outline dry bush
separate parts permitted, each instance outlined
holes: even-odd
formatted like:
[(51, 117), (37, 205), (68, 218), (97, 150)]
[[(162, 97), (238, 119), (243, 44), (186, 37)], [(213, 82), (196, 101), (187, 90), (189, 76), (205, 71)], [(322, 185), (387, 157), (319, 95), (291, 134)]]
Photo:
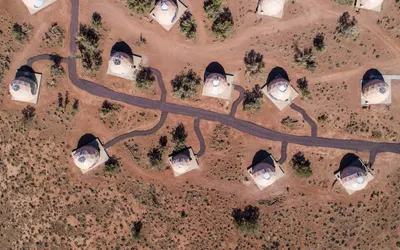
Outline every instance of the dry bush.
[(299, 48), (297, 44), (295, 44), (294, 47), (294, 61), (299, 65), (304, 67), (308, 70), (312, 72), (314, 72), (316, 68), (315, 55), (312, 48), (305, 48), (303, 49)]
[(222, 39), (226, 38), (232, 33), (233, 27), (233, 19), (232, 14), (229, 8), (225, 7), (222, 12), (219, 13), (213, 22), (211, 28), (216, 38), (222, 38)]
[(120, 166), (119, 159), (115, 156), (111, 156), (107, 162), (105, 164), (104, 168), (104, 172), (109, 173), (115, 174), (120, 172)]
[(227, 148), (230, 144), (229, 140), (230, 132), (230, 128), (227, 126), (221, 124), (217, 124), (212, 133), (211, 139), (211, 143), (210, 148), (212, 148), (217, 151), (220, 151), (228, 149)]
[(250, 232), (254, 231), (257, 227), (260, 213), (259, 212), (259, 207), (249, 205), (245, 207), (243, 211), (239, 208), (234, 208), (232, 211), (232, 216), (234, 220), (236, 226), (240, 229), (246, 232)]
[(325, 45), (324, 39), (325, 37), (324, 33), (321, 32), (317, 34), (313, 40), (313, 44), (315, 48), (319, 51), (320, 51), (324, 50), (326, 46)]
[(297, 85), (300, 90), (301, 90), (303, 100), (304, 99), (308, 99), (312, 98), (310, 96), (311, 94), (308, 87), (308, 79), (307, 81), (306, 77), (301, 78), (297, 79)]
[(261, 53), (257, 52), (253, 49), (250, 51), (245, 53), (244, 61), (246, 68), (246, 69), (245, 73), (248, 75), (255, 75), (262, 72), (264, 70), (265, 64), (263, 60), (263, 56)]
[(187, 136), (188, 136), (184, 126), (182, 123), (179, 123), (177, 127), (172, 131), (172, 140), (175, 145), (174, 146), (174, 150), (177, 151), (181, 150), (186, 147), (185, 146), (187, 138)]
[(176, 97), (183, 99), (187, 99), (192, 98), (197, 95), (199, 87), (200, 87), (201, 79), (192, 69), (190, 69), (186, 72), (182, 71), (178, 76), (177, 74), (173, 80), (171, 80), (171, 84), (173, 88), (173, 95)]
[(261, 105), (263, 102), (263, 93), (262, 93), (260, 85), (256, 84), (251, 91), (247, 90), (246, 91), (244, 95), (243, 106), (244, 111), (256, 111), (260, 110), (261, 106)]
[(338, 20), (338, 25), (336, 29), (336, 33), (337, 32), (345, 37), (352, 38), (356, 39), (358, 37), (359, 33), (358, 29), (354, 26), (357, 24), (357, 21), (355, 17), (353, 15), (352, 19), (350, 15), (348, 12), (346, 12), (342, 14)]
[(31, 120), (36, 116), (35, 109), (33, 106), (29, 105), (27, 106), (22, 110), (23, 118), (24, 121), (29, 121)]
[(11, 61), (9, 56), (7, 55), (0, 54), (0, 81), (3, 80), (4, 77), (6, 73), (10, 68)]
[(63, 41), (65, 37), (64, 35), (64, 31), (61, 28), (57, 23), (53, 22), (47, 32), (45, 32), (44, 36), (42, 39), (46, 47), (58, 47), (63, 45)]
[(152, 0), (127, 0), (126, 3), (126, 7), (130, 10), (136, 13), (141, 14), (150, 12), (150, 11), (153, 6), (154, 1)]
[(23, 42), (29, 38), (29, 33), (33, 31), (33, 27), (31, 24), (25, 23), (24, 23), (21, 25), (15, 22), (12, 28), (12, 33), (14, 37), (14, 38), (22, 43)]
[(196, 36), (197, 26), (193, 16), (190, 12), (186, 11), (182, 17), (181, 16), (179, 25), (181, 33), (188, 39), (195, 39)]
[(298, 120), (295, 118), (288, 116), (287, 117), (282, 119), (281, 121), (281, 125), (282, 124), (287, 127), (291, 128), (295, 127), (298, 123)]
[(294, 174), (298, 177), (302, 178), (306, 178), (311, 176), (312, 175), (311, 162), (307, 159), (305, 157), (303, 153), (302, 152), (298, 152), (292, 157), (291, 164)]
[(136, 75), (135, 84), (136, 82), (136, 87), (140, 89), (148, 89), (153, 86), (155, 81), (155, 77), (150, 68), (144, 68), (142, 67)]

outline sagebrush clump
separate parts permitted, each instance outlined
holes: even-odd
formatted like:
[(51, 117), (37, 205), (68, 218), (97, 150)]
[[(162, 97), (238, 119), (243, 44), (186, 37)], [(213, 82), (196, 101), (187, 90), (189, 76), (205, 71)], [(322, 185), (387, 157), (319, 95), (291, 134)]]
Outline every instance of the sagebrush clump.
[(261, 53), (257, 52), (253, 49), (250, 51), (245, 53), (244, 61), (246, 68), (245, 72), (246, 74), (251, 76), (263, 72), (265, 65), (265, 64), (263, 60), (263, 56)]
[(173, 88), (173, 95), (176, 97), (183, 99), (187, 99), (192, 98), (197, 95), (199, 87), (200, 87), (201, 79), (192, 69), (187, 70), (189, 71), (183, 71), (172, 80), (171, 79), (171, 84)]
[(247, 89), (244, 95), (243, 105), (243, 109), (246, 111), (259, 111), (263, 102), (263, 93), (262, 93), (260, 85), (256, 84), (251, 91)]
[(135, 84), (136, 82), (136, 87), (140, 89), (148, 89), (153, 86), (155, 81), (155, 77), (150, 68), (144, 68), (144, 67), (140, 69), (136, 75)]
[(302, 178), (306, 178), (311, 176), (313, 172), (312, 171), (311, 166), (311, 162), (307, 159), (305, 157), (303, 153), (302, 152), (298, 152), (292, 157), (291, 164), (294, 174), (298, 177)]
[(195, 39), (196, 36), (197, 26), (193, 16), (190, 12), (186, 11), (181, 18), (180, 21), (179, 25), (181, 33), (188, 39)]

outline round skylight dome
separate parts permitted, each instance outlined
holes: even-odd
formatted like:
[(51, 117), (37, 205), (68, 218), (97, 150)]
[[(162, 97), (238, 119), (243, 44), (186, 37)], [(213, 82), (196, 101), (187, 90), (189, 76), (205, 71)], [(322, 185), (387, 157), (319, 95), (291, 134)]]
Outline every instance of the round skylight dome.
[(263, 176), (263, 177), (265, 180), (269, 180), (271, 177), (270, 173), (266, 172)]
[(33, 6), (35, 7), (33, 8), (39, 8), (43, 7), (43, 6), (46, 2), (46, 0), (37, 0), (35, 1)]

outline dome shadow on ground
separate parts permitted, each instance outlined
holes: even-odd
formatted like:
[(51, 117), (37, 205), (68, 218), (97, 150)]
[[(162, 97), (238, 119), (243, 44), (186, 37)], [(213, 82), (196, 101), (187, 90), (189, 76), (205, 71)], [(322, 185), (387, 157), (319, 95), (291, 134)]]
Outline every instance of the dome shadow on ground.
[(208, 75), (215, 73), (216, 73), (220, 74), (224, 76), (226, 75), (226, 73), (223, 66), (220, 63), (216, 62), (211, 62), (206, 68), (204, 75), (204, 79), (206, 79)]
[(362, 82), (362, 86), (363, 86), (367, 83), (372, 80), (376, 80), (377, 79), (383, 81), (385, 81), (384, 80), (383, 76), (379, 70), (375, 69), (370, 69), (363, 75)]
[[(339, 168), (335, 173), (340, 171), (342, 170), (351, 164), (353, 165), (351, 166), (356, 166), (362, 168), (363, 166), (361, 162), (359, 160), (358, 162), (359, 156), (356, 155), (352, 153), (347, 153), (349, 154), (344, 155), (340, 162)], [(352, 164), (353, 163), (355, 164)]]
[[(99, 151), (100, 149), (100, 148), (98, 144), (95, 140), (98, 138), (93, 135), (94, 134), (84, 134), (79, 140), (76, 149), (78, 149), (84, 146), (90, 144), (88, 143), (93, 143), (92, 145), (93, 146), (95, 146)], [(94, 142), (95, 142), (96, 142), (95, 145)]]
[(37, 83), (37, 80), (35, 74), (36, 73), (31, 67), (27, 65), (23, 65), (18, 69), (16, 73), (15, 78), (16, 79), (20, 77), (26, 77), (32, 80), (36, 83)]
[(280, 78), (282, 78), (288, 81), (289, 82), (290, 80), (288, 75), (286, 71), (281, 67), (274, 67), (270, 72), (267, 79), (266, 85), (267, 85), (272, 81), (275, 79)]
[(271, 154), (265, 150), (260, 150), (254, 155), (251, 166), (248, 167), (248, 169), (251, 168), (259, 163), (264, 162), (270, 164), (272, 166), (274, 166), (274, 163), (271, 157)]
[(110, 56), (117, 52), (121, 52), (126, 54), (130, 56), (133, 56), (133, 54), (132, 50), (128, 44), (123, 41), (122, 41), (115, 43), (112, 48), (110, 54)]

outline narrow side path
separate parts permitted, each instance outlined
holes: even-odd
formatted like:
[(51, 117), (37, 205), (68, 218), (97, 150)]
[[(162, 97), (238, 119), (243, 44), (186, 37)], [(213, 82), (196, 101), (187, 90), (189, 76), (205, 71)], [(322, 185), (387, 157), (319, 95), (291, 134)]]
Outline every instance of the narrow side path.
[(317, 125), (306, 112), (305, 110), (293, 103), (290, 106), (290, 108), (302, 114), (303, 117), (306, 122), (310, 125), (311, 129), (311, 136), (313, 137), (317, 137)]
[(200, 148), (196, 155), (199, 159), (205, 152), (205, 148), (206, 149), (204, 138), (201, 132), (200, 125), (200, 120), (202, 120), (198, 118), (194, 120), (194, 128), (195, 132), (200, 144)]
[(286, 160), (287, 158), (287, 154), (288, 142), (283, 141), (281, 147), (281, 157), (278, 162), (279, 164), (283, 164)]
[(133, 137), (141, 136), (145, 136), (150, 135), (155, 133), (160, 129), (161, 129), (165, 122), (168, 114), (167, 112), (163, 112), (159, 121), (154, 127), (148, 130), (137, 131), (133, 131), (125, 134), (120, 135), (107, 142), (104, 146), (106, 149), (114, 145), (119, 142), (127, 139)]
[(234, 89), (239, 92), (239, 96), (234, 102), (232, 105), (230, 114), (229, 115), (229, 116), (234, 117), (237, 111), (237, 109), (240, 103), (242, 103), (243, 99), (244, 99), (244, 95), (245, 91), (244, 88), (239, 85), (234, 85)]

